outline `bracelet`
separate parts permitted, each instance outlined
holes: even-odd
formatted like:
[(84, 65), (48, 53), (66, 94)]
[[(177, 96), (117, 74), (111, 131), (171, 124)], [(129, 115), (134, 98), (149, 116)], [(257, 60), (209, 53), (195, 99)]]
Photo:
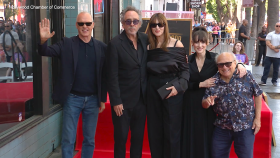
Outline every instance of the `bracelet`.
[(242, 66), (245, 67), (245, 65), (243, 63), (237, 63), (236, 69), (238, 66), (238, 64), (244, 65)]

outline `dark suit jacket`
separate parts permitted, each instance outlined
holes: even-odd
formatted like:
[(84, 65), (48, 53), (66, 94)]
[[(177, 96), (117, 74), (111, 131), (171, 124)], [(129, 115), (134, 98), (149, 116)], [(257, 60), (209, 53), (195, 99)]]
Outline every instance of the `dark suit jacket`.
[(113, 38), (108, 45), (108, 50), (106, 55), (107, 71), (107, 84), (110, 100), (111, 106), (120, 105), (118, 104), (123, 104), (124, 108), (131, 108), (135, 106), (138, 102), (141, 95), (141, 92), (145, 103), (146, 96), (147, 76), (146, 72), (147, 52), (147, 45), (148, 39), (146, 34), (138, 32), (138, 40), (140, 39), (144, 52), (143, 53), (141, 63), (139, 61), (132, 47), (129, 43), (125, 33), (125, 30), (121, 34)]
[[(42, 45), (39, 44), (38, 53), (43, 56), (54, 57), (58, 57), (60, 60), (60, 66), (61, 70), (60, 75), (55, 85), (53, 95), (53, 99), (58, 101), (59, 103), (63, 104), (66, 100), (72, 88), (75, 77), (76, 68), (78, 60), (79, 46), (79, 36), (74, 36), (70, 38), (65, 37), (59, 42), (51, 46), (47, 46), (47, 41)], [(97, 40), (93, 39), (94, 47), (96, 55), (96, 70), (98, 94), (99, 101), (106, 102), (107, 96), (106, 85), (105, 60), (106, 44), (103, 43)]]

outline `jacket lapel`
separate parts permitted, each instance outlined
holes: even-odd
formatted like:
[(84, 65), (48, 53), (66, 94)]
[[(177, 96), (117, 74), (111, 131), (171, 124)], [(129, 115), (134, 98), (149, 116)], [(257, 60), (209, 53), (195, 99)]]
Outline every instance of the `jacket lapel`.
[(206, 55), (204, 63), (200, 72), (199, 73), (196, 61), (196, 57), (195, 59), (196, 55), (196, 52), (193, 54), (191, 59), (190, 60), (190, 65), (191, 63), (194, 68), (194, 71), (200, 74), (200, 73), (206, 69), (208, 65), (212, 62), (212, 58), (210, 52), (206, 50)]
[(100, 60), (101, 56), (100, 52), (101, 54), (101, 50), (100, 46), (95, 39), (92, 38), (94, 46), (96, 57), (96, 70), (97, 74), (99, 74)]
[(203, 71), (204, 68), (205, 70), (212, 61), (212, 58), (210, 52), (206, 50), (206, 57), (204, 63), (204, 64), (201, 71)]
[(74, 77), (75, 75), (76, 69), (78, 60), (79, 46), (79, 37), (77, 36), (75, 37), (74, 37), (72, 41), (74, 42), (72, 42), (73, 46), (73, 51), (72, 54), (73, 52), (74, 67)]
[(146, 59), (147, 54), (147, 41), (145, 41), (145, 39), (140, 32), (139, 34), (138, 32), (139, 38), (137, 38), (141, 40), (141, 44), (143, 49), (143, 55), (142, 56), (141, 63), (146, 62), (146, 60), (145, 61), (142, 59)]
[(136, 62), (139, 64), (140, 64), (138, 59), (137, 58), (136, 54), (133, 52), (136, 50), (133, 50), (132, 46), (131, 46), (127, 40), (128, 40), (126, 36), (125, 31), (123, 31), (120, 37), (121, 41), (122, 40), (121, 44), (122, 42), (122, 46), (124, 49), (134, 60)]

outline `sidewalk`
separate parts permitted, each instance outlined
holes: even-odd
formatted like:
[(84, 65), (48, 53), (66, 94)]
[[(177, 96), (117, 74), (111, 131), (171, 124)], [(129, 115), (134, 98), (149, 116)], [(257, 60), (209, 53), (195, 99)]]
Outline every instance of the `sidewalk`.
[[(272, 123), (277, 146), (276, 147), (272, 146), (271, 150), (272, 158), (279, 158), (280, 156), (280, 99), (272, 99), (269, 95), (267, 96), (268, 100), (268, 104), (273, 113), (273, 118)], [(271, 78), (268, 78), (267, 81), (267, 85), (265, 86), (261, 86), (262, 90), (267, 93), (278, 93), (280, 96), (280, 83), (278, 79), (278, 82), (277, 87), (273, 86), (271, 82)], [(261, 81), (261, 77), (263, 72), (263, 68), (262, 66), (258, 66), (258, 67), (253, 66), (253, 75), (256, 81), (259, 82)]]

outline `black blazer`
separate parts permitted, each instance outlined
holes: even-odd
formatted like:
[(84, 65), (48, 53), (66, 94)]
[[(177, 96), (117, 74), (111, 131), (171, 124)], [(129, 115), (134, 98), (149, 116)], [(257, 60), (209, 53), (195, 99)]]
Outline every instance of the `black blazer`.
[[(54, 85), (53, 99), (58, 101), (59, 103), (64, 104), (72, 88), (75, 77), (76, 68), (78, 60), (79, 46), (79, 36), (74, 36), (70, 38), (65, 37), (59, 42), (48, 47), (46, 42), (42, 45), (39, 44), (38, 49), (38, 53), (43, 56), (54, 57), (58, 57), (60, 60), (60, 73), (55, 86)], [(105, 79), (106, 81), (105, 64), (105, 60), (106, 44), (103, 43), (97, 40), (93, 39), (94, 47), (96, 55), (96, 66), (98, 95), (99, 101), (106, 102), (107, 98), (106, 84)]]
[(141, 64), (139, 61), (135, 53), (126, 36), (125, 31), (118, 35), (112, 39), (108, 45), (108, 50), (106, 55), (107, 71), (107, 84), (110, 100), (111, 106), (120, 105), (118, 104), (123, 104), (124, 108), (131, 108), (135, 106), (138, 102), (141, 95), (141, 92), (145, 103), (146, 96), (147, 76), (146, 72), (147, 52), (147, 47), (148, 39), (146, 34), (138, 32), (138, 40), (140, 40), (144, 51), (142, 57)]

